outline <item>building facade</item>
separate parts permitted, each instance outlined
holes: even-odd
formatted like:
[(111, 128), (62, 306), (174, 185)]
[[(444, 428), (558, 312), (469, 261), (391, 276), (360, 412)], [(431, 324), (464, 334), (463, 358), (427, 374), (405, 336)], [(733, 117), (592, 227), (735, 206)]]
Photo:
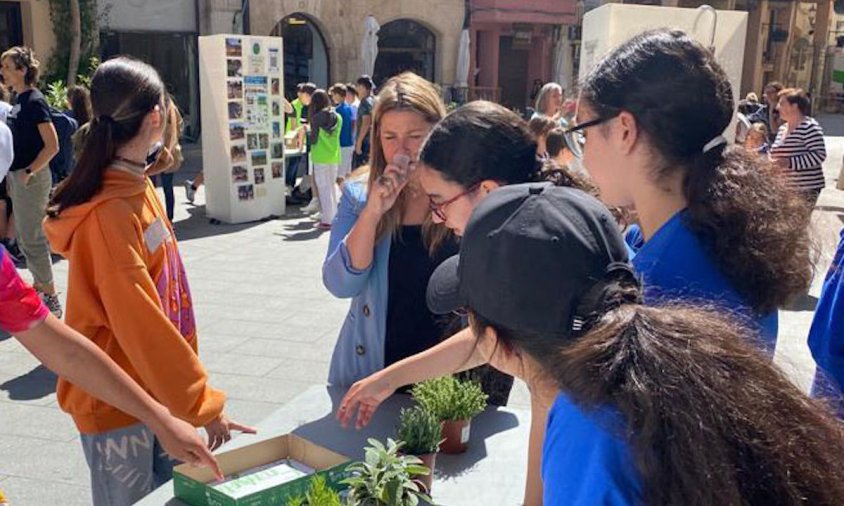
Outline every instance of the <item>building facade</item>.
[(361, 48), (367, 16), (373, 16), (380, 26), (377, 57), (373, 76), (379, 85), (387, 78), (405, 70), (413, 71), (434, 82), (446, 84), (454, 83), (459, 37), (465, 14), (465, 2), (461, 0), (373, 0), (349, 2), (318, 0), (249, 0), (248, 31), (256, 35), (279, 35), (284, 37), (285, 85), (289, 92), (297, 82), (312, 81), (319, 86), (327, 86), (334, 82), (346, 82), (357, 78), (362, 72)]
[[(469, 12), (469, 21), (471, 41), (470, 87), (475, 87), (483, 98), (490, 98), (514, 109), (523, 110), (531, 106), (541, 84), (554, 80), (567, 81), (571, 73), (573, 58), (571, 53), (564, 58), (565, 66), (561, 76), (555, 74), (554, 62), (558, 50), (572, 52), (572, 47), (568, 42), (572, 31), (568, 29), (577, 23), (576, 2), (572, 0), (472, 0)], [(562, 42), (561, 50), (557, 45)]]
[(0, 1), (0, 50), (4, 50), (10, 47), (18, 45), (26, 45), (34, 50), (38, 59), (45, 65), (52, 54), (55, 43), (55, 38), (50, 18), (50, 5), (49, 0), (19, 0), (17, 1)]

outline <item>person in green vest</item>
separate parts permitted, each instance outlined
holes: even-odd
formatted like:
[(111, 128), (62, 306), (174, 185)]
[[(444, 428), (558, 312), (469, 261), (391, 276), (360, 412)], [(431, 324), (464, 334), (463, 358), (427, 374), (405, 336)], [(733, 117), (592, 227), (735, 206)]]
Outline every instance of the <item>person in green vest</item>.
[(285, 99), (284, 104), (285, 113), (287, 116), (285, 132), (293, 131), (302, 126), (302, 117), (308, 118), (308, 108), (311, 102), (313, 93), (318, 89), (314, 83), (307, 82), (297, 84), (297, 98), (290, 102)]
[(307, 133), (310, 146), (310, 154), (315, 182), (315, 192), (319, 202), (321, 213), (317, 227), (323, 230), (329, 230), (337, 210), (338, 203), (336, 181), (341, 160), (340, 134), (343, 120), (334, 110), (331, 106), (331, 101), (328, 94), (325, 90), (319, 89), (313, 93), (309, 108), (308, 125), (301, 127), (299, 131), (301, 137)]

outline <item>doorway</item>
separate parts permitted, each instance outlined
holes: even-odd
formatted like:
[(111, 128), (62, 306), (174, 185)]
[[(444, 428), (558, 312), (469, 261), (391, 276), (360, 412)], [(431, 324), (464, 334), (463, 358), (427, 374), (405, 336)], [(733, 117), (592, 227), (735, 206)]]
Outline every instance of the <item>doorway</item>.
[(527, 105), (527, 82), (529, 58), (529, 49), (514, 48), (514, 38), (510, 36), (501, 36), (499, 42), (499, 85), (501, 89), (501, 104), (508, 108), (520, 111), (524, 111)]

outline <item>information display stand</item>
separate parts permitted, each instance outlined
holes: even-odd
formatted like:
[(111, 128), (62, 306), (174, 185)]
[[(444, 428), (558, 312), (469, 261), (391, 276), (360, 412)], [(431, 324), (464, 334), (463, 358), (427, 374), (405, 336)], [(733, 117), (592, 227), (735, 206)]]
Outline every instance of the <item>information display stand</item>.
[(206, 212), (208, 217), (228, 223), (242, 223), (283, 215), (285, 211), (285, 188), (283, 84), (282, 38), (241, 35), (214, 35), (199, 37), (203, 164), (206, 189)]

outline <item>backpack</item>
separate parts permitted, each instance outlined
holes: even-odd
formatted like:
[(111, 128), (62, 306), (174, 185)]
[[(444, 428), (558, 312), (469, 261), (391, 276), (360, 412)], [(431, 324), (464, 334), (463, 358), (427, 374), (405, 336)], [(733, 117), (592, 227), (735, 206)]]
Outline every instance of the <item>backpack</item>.
[(59, 146), (59, 151), (49, 163), (53, 179), (54, 184), (57, 183), (67, 177), (73, 169), (75, 164), (73, 156), (73, 143), (72, 138), (78, 127), (77, 121), (66, 114), (52, 107), (49, 110), (51, 119), (57, 134)]

